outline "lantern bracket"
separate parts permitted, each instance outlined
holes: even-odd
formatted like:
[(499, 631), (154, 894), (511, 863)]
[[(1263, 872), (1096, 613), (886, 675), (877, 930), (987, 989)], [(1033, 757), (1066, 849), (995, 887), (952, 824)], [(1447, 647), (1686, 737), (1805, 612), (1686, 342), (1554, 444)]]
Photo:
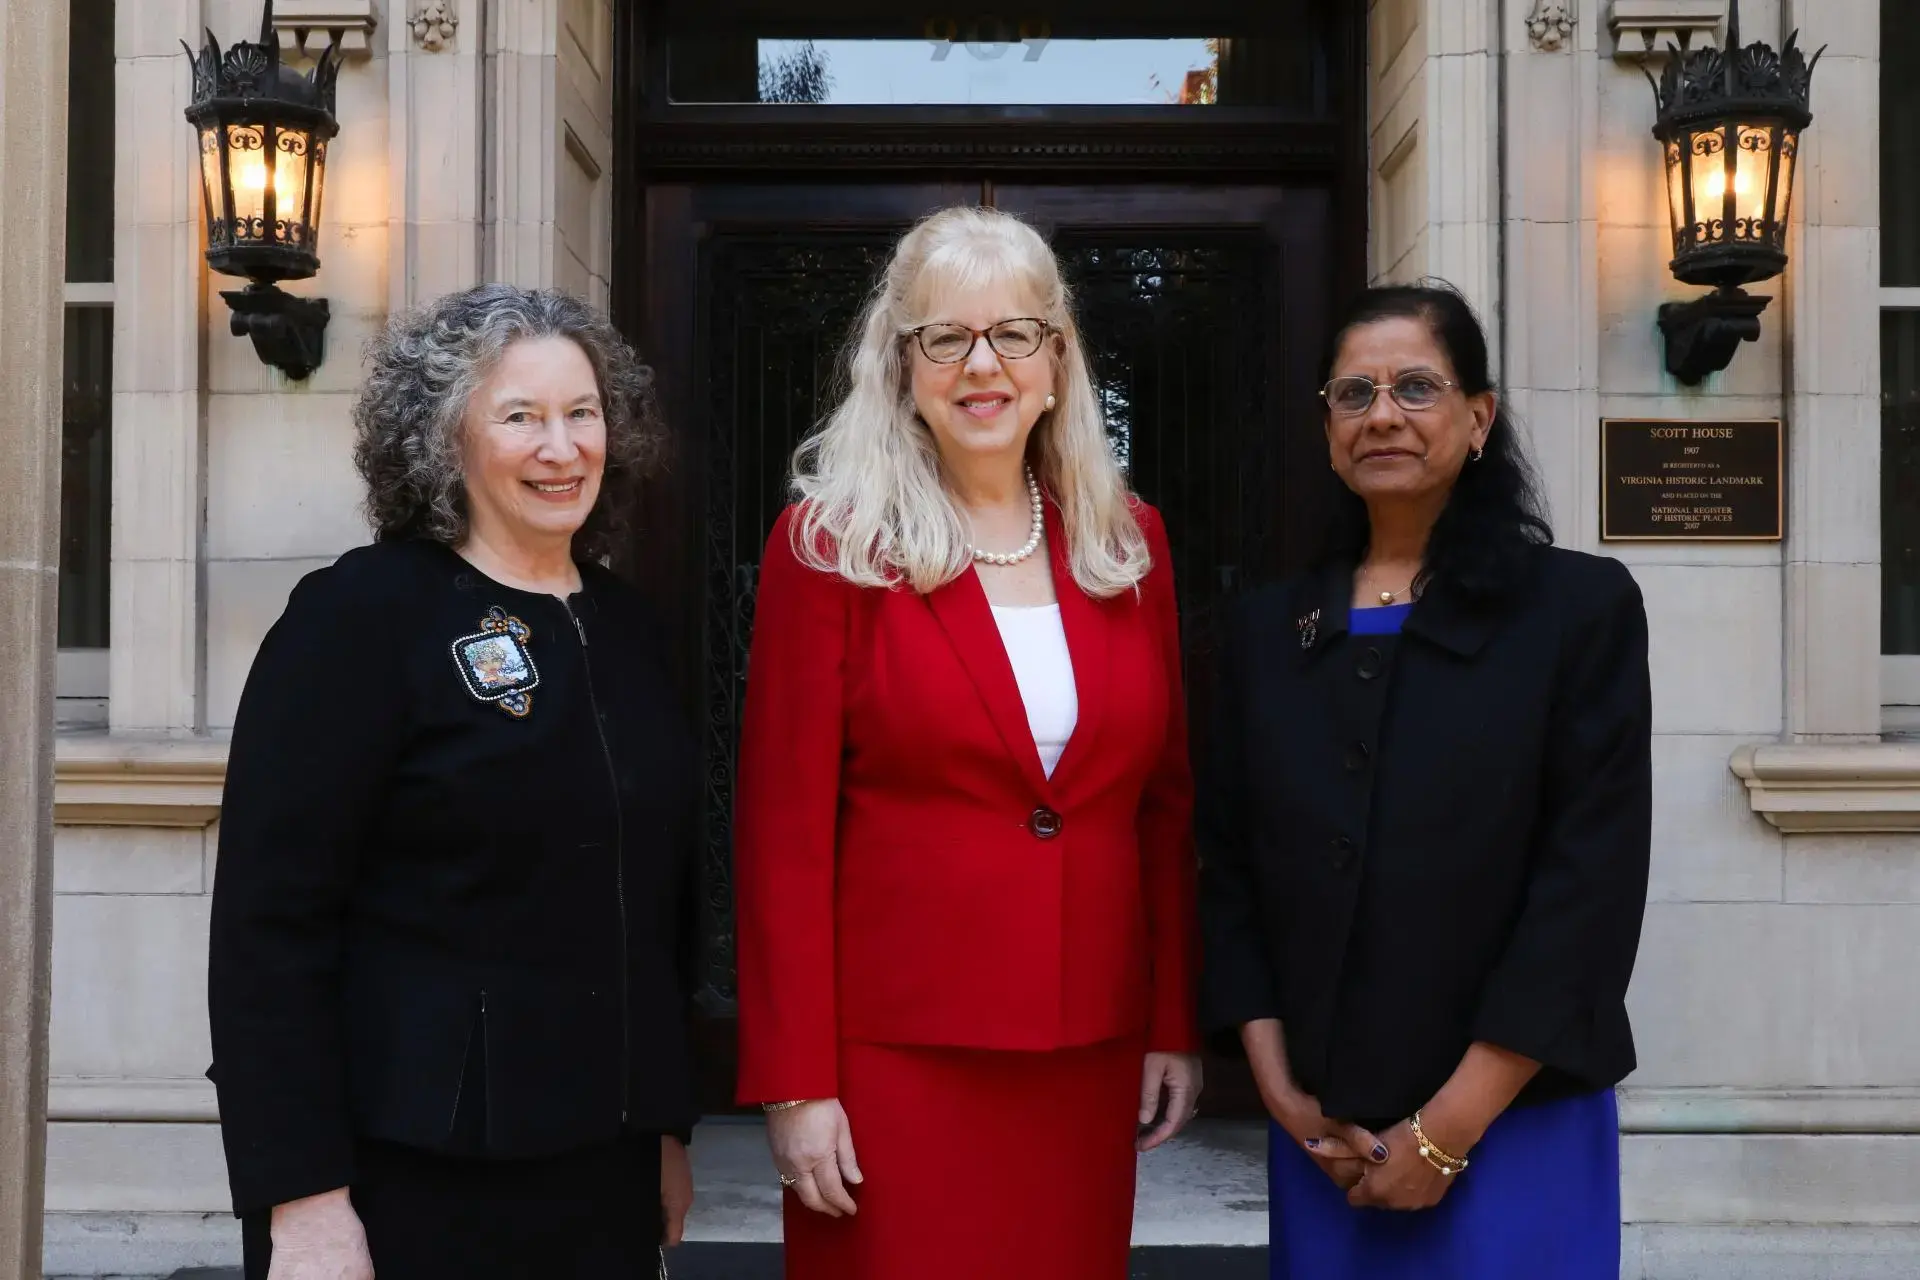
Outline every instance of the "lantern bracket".
[(303, 298), (284, 292), (270, 282), (255, 281), (242, 290), (220, 291), (232, 311), (230, 330), (235, 337), (250, 337), (259, 359), (297, 381), (307, 379), (324, 359), (324, 333), (331, 314), (327, 300)]
[(1750, 294), (1736, 286), (1725, 286), (1690, 302), (1663, 304), (1659, 310), (1659, 325), (1665, 339), (1667, 371), (1688, 386), (1699, 384), (1707, 375), (1727, 369), (1742, 342), (1757, 341), (1761, 333), (1760, 316), (1772, 300), (1767, 296)]

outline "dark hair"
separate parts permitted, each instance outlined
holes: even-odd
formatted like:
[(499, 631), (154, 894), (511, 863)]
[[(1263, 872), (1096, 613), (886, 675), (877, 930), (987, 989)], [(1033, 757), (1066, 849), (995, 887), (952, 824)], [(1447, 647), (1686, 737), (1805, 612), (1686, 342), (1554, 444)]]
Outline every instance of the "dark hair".
[[(1538, 482), (1518, 433), (1518, 423), (1501, 398), (1480, 459), (1465, 464), (1429, 537), (1417, 588), (1443, 583), (1467, 597), (1481, 601), (1500, 597), (1516, 586), (1526, 572), (1534, 549), (1553, 540)], [(1423, 322), (1452, 365), (1454, 378), (1467, 396), (1493, 391), (1486, 335), (1470, 304), (1454, 286), (1443, 281), (1425, 280), (1413, 285), (1372, 288), (1358, 296), (1333, 331), (1322, 368), (1322, 384), (1330, 378), (1342, 344), (1354, 328), (1400, 317)], [(1364, 500), (1340, 484), (1321, 557), (1321, 562), (1357, 562), (1364, 557), (1371, 534)]]
[(600, 387), (607, 430), (606, 456), (599, 500), (572, 542), (576, 560), (597, 560), (613, 551), (624, 532), (636, 481), (647, 473), (663, 436), (655, 405), (652, 374), (614, 328), (587, 304), (565, 293), (489, 283), (442, 297), (418, 309), (395, 315), (367, 347), (369, 370), (352, 411), (357, 430), (354, 459), (366, 486), (365, 509), (378, 541), (423, 538), (454, 545), (466, 537), (468, 512), (462, 469), (464, 417), (469, 399), (491, 373), (508, 346), (523, 339), (558, 337), (574, 341), (591, 363)]

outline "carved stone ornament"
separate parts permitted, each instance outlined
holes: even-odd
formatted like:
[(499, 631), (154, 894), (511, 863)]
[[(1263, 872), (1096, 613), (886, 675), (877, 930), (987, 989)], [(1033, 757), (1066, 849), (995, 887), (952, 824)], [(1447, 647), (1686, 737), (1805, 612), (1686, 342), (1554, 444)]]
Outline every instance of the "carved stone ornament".
[(411, 24), (415, 37), (427, 52), (437, 52), (449, 45), (454, 37), (458, 22), (450, 0), (422, 0), (414, 6)]
[(1536, 0), (1527, 21), (1530, 37), (1535, 47), (1544, 52), (1557, 52), (1572, 45), (1576, 17), (1572, 0)]
[(283, 56), (313, 58), (330, 44), (336, 45), (343, 55), (371, 54), (369, 37), (377, 22), (371, 0), (276, 0), (273, 22)]
[(1607, 22), (1615, 37), (1615, 57), (1626, 61), (1668, 57), (1676, 48), (1683, 54), (1718, 47), (1721, 28), (1727, 14), (1726, 0), (1614, 0)]

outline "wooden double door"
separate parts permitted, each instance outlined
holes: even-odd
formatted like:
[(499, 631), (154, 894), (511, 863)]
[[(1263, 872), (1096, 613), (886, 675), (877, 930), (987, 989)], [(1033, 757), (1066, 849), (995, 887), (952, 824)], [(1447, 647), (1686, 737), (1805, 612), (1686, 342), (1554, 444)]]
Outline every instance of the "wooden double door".
[(705, 791), (699, 860), (704, 901), (700, 958), (705, 1104), (715, 1112), (731, 1105), (734, 969), (731, 857), (734, 770), (760, 556), (770, 526), (786, 502), (793, 449), (832, 406), (838, 362), (857, 315), (900, 233), (918, 216), (953, 203), (987, 204), (1023, 215), (1049, 237), (1072, 289), (1114, 449), (1134, 489), (1166, 514), (1177, 577), (1197, 752), (1204, 753), (1220, 607), (1242, 583), (1273, 576), (1306, 556), (1325, 512), (1327, 470), (1313, 394), (1335, 280), (1333, 194), (1326, 185), (1050, 184), (973, 179), (950, 181), (763, 185), (733, 181), (648, 185), (641, 315), (625, 317), (655, 368), (671, 439), (668, 468), (650, 487), (624, 568), (666, 603), (678, 674), (702, 733)]

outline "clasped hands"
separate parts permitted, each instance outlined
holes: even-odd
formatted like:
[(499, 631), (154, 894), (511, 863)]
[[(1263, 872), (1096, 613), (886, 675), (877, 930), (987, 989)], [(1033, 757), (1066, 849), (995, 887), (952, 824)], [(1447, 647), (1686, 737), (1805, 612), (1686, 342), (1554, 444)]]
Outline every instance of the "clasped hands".
[(1406, 1120), (1379, 1136), (1357, 1125), (1325, 1118), (1316, 1099), (1296, 1090), (1286, 1097), (1269, 1103), (1276, 1120), (1336, 1185), (1346, 1191), (1350, 1206), (1412, 1211), (1434, 1207), (1445, 1197), (1455, 1179), (1441, 1172), (1419, 1154), (1419, 1144)]

